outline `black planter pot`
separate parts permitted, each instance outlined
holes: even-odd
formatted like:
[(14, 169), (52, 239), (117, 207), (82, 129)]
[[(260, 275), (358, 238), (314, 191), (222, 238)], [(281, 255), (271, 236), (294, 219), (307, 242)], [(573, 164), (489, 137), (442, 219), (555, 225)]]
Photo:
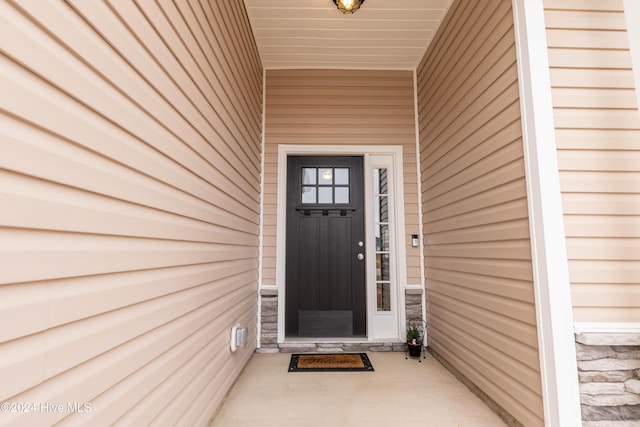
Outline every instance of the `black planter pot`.
[(413, 357), (417, 357), (419, 358), (421, 354), (422, 345), (419, 341), (415, 344), (408, 342), (407, 343), (409, 355), (409, 356)]

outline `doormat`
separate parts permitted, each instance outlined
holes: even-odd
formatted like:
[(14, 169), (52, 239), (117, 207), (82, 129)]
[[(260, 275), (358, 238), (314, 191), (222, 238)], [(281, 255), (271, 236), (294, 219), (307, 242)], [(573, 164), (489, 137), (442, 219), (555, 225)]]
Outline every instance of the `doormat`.
[(375, 371), (370, 361), (365, 353), (329, 353), (325, 354), (292, 354), (288, 372), (318, 372), (341, 371)]

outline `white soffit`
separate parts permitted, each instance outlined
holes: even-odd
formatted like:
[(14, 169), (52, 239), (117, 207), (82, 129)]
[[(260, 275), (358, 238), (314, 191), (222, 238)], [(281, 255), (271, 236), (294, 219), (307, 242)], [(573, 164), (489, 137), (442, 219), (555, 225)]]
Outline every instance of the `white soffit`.
[(381, 69), (412, 70), (417, 67), (453, 0), (366, 0), (355, 14), (343, 14), (335, 6), (332, 0), (244, 0), (245, 5), (264, 68), (269, 69)]

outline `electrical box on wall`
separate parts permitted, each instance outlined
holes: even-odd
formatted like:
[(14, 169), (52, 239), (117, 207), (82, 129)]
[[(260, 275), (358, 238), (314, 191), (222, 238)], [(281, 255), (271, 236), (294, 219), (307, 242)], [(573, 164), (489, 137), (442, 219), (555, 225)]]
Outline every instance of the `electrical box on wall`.
[(419, 236), (416, 234), (412, 234), (412, 247), (418, 247), (419, 245)]
[(248, 335), (248, 327), (243, 327), (238, 323), (233, 326), (231, 330), (230, 348), (232, 352), (235, 352), (238, 348), (242, 348), (246, 347)]

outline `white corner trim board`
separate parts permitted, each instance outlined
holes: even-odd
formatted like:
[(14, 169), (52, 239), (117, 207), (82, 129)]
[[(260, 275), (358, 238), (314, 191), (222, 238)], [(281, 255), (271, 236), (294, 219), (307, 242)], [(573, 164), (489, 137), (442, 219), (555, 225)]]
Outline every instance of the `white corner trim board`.
[(630, 51), (637, 98), (638, 102), (638, 112), (640, 115), (640, 1), (636, 0), (624, 0), (624, 11), (627, 24), (627, 33), (629, 41), (629, 47)]
[[(425, 263), (424, 232), (423, 214), (422, 209), (423, 203), (422, 192), (421, 165), (420, 142), (420, 127), (418, 93), (418, 81), (417, 76), (418, 72), (417, 68), (413, 70), (414, 100), (415, 125), (416, 147), (416, 177), (418, 189), (418, 232), (420, 279), (420, 286), (423, 291), (422, 296), (422, 316), (423, 320), (427, 321), (426, 302), (426, 286)], [(425, 345), (427, 340), (425, 335)]]
[(545, 427), (578, 426), (582, 425), (569, 277), (556, 150), (552, 100), (543, 0), (513, 0), (513, 4), (523, 137), (532, 255), (540, 366), (544, 409)]
[(260, 189), (259, 240), (258, 251), (259, 249), (258, 263), (258, 282), (257, 305), (258, 312), (256, 328), (256, 348), (261, 348), (261, 340), (262, 322), (261, 318), (262, 308), (262, 297), (260, 291), (264, 286), (263, 280), (264, 254), (264, 216), (265, 182), (265, 158), (266, 136), (265, 126), (266, 122), (266, 70), (263, 70), (262, 79), (262, 97), (261, 136), (261, 158)]

